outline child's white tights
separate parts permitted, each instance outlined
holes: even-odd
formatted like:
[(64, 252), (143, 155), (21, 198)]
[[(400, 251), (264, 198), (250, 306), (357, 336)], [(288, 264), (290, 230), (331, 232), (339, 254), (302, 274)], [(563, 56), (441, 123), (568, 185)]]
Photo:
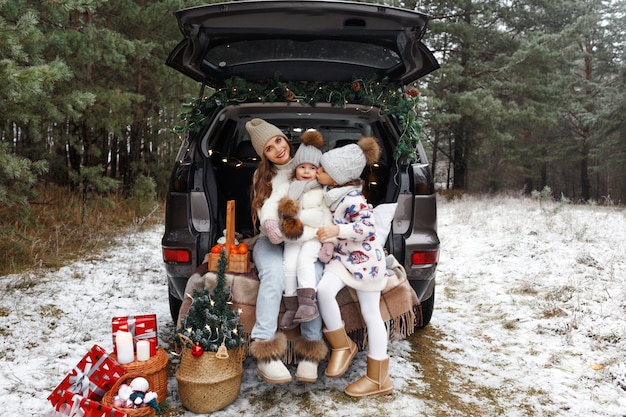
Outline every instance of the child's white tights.
[(296, 295), (297, 288), (316, 288), (316, 279), (315, 262), (317, 261), (321, 245), (317, 239), (312, 239), (304, 242), (297, 241), (285, 243), (283, 253), (283, 262), (285, 281), (285, 287), (284, 294), (288, 296)]
[[(374, 359), (381, 360), (387, 358), (387, 343), (388, 337), (385, 325), (380, 312), (380, 291), (361, 291), (357, 290), (356, 293), (360, 304), (361, 312), (367, 328), (369, 351), (369, 355)], [(343, 326), (343, 322), (338, 304), (335, 298), (337, 294), (345, 285), (341, 279), (332, 272), (326, 271), (318, 285), (318, 307), (326, 329), (331, 331), (339, 329)]]

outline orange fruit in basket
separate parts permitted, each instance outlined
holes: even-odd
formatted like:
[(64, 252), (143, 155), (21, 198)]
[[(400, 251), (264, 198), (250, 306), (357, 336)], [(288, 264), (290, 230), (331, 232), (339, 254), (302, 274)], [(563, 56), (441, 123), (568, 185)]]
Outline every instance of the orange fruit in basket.
[(211, 253), (219, 254), (222, 248), (222, 245), (218, 244), (215, 244), (211, 249)]
[(233, 243), (230, 246), (230, 253), (237, 253), (237, 245)]
[(241, 254), (245, 254), (248, 252), (248, 248), (247, 244), (242, 242), (243, 243), (240, 243), (238, 247), (238, 251), (237, 253)]

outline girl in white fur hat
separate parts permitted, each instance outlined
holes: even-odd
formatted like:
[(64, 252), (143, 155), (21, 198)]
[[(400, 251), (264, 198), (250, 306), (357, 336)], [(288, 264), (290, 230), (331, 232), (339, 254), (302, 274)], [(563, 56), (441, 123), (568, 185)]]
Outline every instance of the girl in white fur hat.
[(338, 238), (333, 257), (326, 266), (318, 288), (318, 306), (325, 325), (324, 333), (332, 349), (325, 375), (336, 379), (344, 374), (358, 351), (358, 347), (346, 333), (336, 296), (343, 287), (349, 286), (355, 289), (367, 330), (369, 350), (367, 357), (367, 371), (365, 376), (347, 386), (344, 392), (349, 396), (358, 397), (390, 394), (394, 390), (388, 374), (389, 360), (387, 353), (387, 332), (380, 311), (379, 305), (381, 294), (387, 283), (386, 265), (383, 244), (376, 239), (373, 209), (362, 194), (362, 182), (360, 176), (366, 164), (373, 164), (380, 156), (380, 148), (375, 137), (363, 137), (357, 143), (334, 149), (322, 155), (321, 166), (318, 170), (317, 181), (325, 186), (325, 199), (333, 214), (334, 225), (319, 227), (317, 234), (321, 242), (334, 238)]

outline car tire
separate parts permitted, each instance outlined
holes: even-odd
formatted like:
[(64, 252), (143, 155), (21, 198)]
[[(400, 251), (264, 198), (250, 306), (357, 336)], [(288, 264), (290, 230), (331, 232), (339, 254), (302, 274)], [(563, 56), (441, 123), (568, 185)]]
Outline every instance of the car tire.
[(174, 323), (176, 324), (178, 319), (179, 312), (182, 305), (182, 301), (177, 298), (170, 293), (169, 294), (169, 301), (170, 313)]
[(430, 297), (426, 299), (421, 302), (422, 314), (422, 322), (421, 326), (417, 326), (416, 328), (422, 328), (426, 326), (430, 323), (433, 313), (435, 301), (435, 291)]

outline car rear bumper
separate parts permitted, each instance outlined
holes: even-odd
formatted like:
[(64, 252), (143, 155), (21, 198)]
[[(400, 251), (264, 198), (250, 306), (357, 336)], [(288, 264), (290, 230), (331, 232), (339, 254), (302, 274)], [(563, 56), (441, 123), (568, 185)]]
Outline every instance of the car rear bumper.
[(428, 267), (412, 267), (407, 270), (407, 278), (415, 291), (420, 301), (430, 298), (434, 292), (436, 279), (436, 264)]

